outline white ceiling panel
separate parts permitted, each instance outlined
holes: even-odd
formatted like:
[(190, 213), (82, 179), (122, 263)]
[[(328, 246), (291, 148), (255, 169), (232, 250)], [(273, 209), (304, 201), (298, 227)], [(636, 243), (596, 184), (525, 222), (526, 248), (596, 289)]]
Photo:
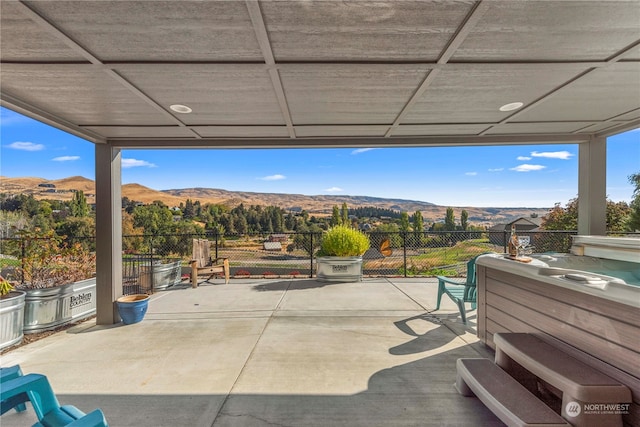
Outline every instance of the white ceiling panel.
[(2, 19), (0, 27), (0, 58), (4, 61), (14, 61), (38, 59), (52, 61), (83, 61), (84, 58), (58, 39), (46, 31), (29, 17), (24, 14), (24, 8), (17, 2), (10, 2), (4, 1), (0, 10)]
[(92, 125), (166, 125), (174, 124), (152, 106), (121, 85), (102, 71), (91, 65), (75, 66), (57, 64), (36, 67), (21, 65), (2, 65), (1, 93), (20, 99), (37, 108), (48, 112), (67, 121), (81, 126)]
[(270, 1), (260, 2), (276, 61), (306, 61), (315, 60), (334, 61), (357, 60), (426, 60), (435, 61), (455, 33), (460, 23), (467, 15), (475, 2), (471, 1), (421, 1)]
[(280, 70), (280, 74), (295, 125), (328, 124), (391, 124), (409, 99), (416, 87), (424, 79), (427, 69), (423, 66), (404, 65), (356, 64), (355, 65), (287, 66)]
[(622, 49), (637, 41), (640, 18), (640, 2), (634, 0), (626, 1), (575, 1), (559, 0), (551, 1), (491, 0), (487, 11), (453, 56), (452, 61), (486, 60), (535, 61), (577, 61), (602, 60), (612, 56)]
[(78, 1), (56, 1), (29, 2), (30, 6), (47, 19), (57, 24), (57, 28), (101, 60), (106, 61), (221, 61), (236, 60), (240, 61), (261, 60), (262, 58), (245, 3), (240, 1), (88, 1), (80, 6)]
[(249, 64), (242, 66), (227, 64), (221, 64), (216, 66), (192, 65), (156, 67), (149, 65), (123, 66), (115, 68), (117, 72), (168, 111), (170, 105), (177, 104), (187, 105), (194, 110), (192, 114), (172, 113), (181, 121), (191, 125), (220, 124), (241, 124), (246, 125), (285, 124), (272, 84), (265, 67), (261, 65)]
[(580, 68), (572, 64), (554, 65), (543, 64), (499, 66), (491, 64), (482, 65), (478, 64), (464, 67), (447, 68), (438, 73), (433, 82), (406, 115), (404, 123), (496, 123), (514, 113), (498, 111), (501, 106), (513, 102), (523, 102), (525, 106), (573, 78)]
[(640, 63), (625, 63), (615, 63), (607, 68), (597, 69), (589, 73), (577, 81), (558, 91), (557, 95), (546, 99), (534, 108), (524, 112), (517, 117), (518, 121), (575, 121), (586, 120), (601, 121), (626, 113), (637, 108), (640, 102)]

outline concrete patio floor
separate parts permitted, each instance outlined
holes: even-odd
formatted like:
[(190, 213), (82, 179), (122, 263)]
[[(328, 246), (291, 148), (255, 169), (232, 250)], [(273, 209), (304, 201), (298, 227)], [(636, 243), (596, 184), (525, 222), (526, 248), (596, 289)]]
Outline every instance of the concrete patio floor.
[[(153, 294), (145, 320), (133, 325), (96, 326), (92, 320), (2, 355), (2, 367), (20, 363), (25, 373), (35, 372), (47, 375), (61, 403), (72, 404), (87, 412), (102, 407), (111, 427), (128, 426), (302, 426), (503, 426), (476, 398), (461, 397), (453, 387), (457, 357), (493, 357), (489, 350), (475, 338), (475, 311), (471, 312), (469, 326), (462, 325), (455, 305), (445, 296), (441, 310), (434, 312), (437, 286), (435, 279), (392, 279), (378, 278), (356, 283), (329, 284), (310, 279), (243, 281), (204, 283), (197, 289), (186, 287)], [(31, 409), (23, 413), (7, 412), (0, 420), (2, 427), (30, 425), (37, 420)]]

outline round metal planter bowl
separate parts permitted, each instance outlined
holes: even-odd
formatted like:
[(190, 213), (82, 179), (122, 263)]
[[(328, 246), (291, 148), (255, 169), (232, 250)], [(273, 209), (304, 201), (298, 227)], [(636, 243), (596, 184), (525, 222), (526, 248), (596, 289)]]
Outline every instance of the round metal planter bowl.
[(125, 325), (134, 324), (142, 321), (147, 311), (149, 299), (149, 295), (143, 294), (136, 294), (134, 295), (129, 295), (118, 298), (116, 302), (119, 314), (122, 320)]

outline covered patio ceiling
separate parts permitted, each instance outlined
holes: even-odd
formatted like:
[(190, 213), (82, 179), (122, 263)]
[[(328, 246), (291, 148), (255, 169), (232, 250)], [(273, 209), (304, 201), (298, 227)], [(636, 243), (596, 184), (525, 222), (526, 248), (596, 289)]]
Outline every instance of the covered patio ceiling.
[[(535, 143), (580, 143), (640, 127), (640, 1), (521, 1), (517, 0), (331, 1), (17, 1), (0, 1), (0, 76), (2, 105), (92, 141), (121, 148), (163, 147), (188, 148), (410, 146)], [(192, 108), (190, 115), (174, 112), (170, 107), (176, 103)], [(522, 108), (500, 112), (500, 106), (522, 101)]]

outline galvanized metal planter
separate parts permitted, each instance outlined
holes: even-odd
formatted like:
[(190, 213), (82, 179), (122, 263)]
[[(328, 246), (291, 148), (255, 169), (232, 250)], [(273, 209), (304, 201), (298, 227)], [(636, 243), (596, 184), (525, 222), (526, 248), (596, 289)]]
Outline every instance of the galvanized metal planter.
[(174, 259), (167, 263), (160, 263), (156, 264), (155, 261), (152, 269), (153, 273), (153, 291), (165, 290), (170, 287), (180, 283), (181, 281), (181, 259)]
[(5, 298), (0, 299), (0, 349), (19, 343), (23, 340), (23, 322), (26, 292), (15, 290), (9, 293)]
[(62, 325), (89, 317), (96, 313), (96, 278), (89, 279), (52, 288), (36, 289), (25, 289), (26, 294), (24, 312), (24, 334), (35, 333), (50, 330)]
[(317, 278), (322, 281), (333, 282), (357, 282), (362, 281), (362, 256), (346, 257), (326, 256), (326, 257), (317, 257), (316, 272)]

